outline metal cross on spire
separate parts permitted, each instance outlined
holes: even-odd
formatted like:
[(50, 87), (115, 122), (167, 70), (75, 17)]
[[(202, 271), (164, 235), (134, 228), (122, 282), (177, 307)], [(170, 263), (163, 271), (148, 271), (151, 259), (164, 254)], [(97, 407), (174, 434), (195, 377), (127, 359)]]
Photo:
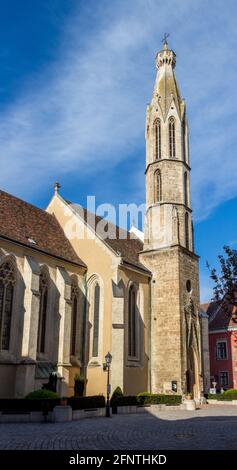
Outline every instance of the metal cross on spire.
[(167, 40), (170, 35), (169, 33), (164, 33), (164, 38), (163, 36), (162, 41), (163, 45), (168, 44)]

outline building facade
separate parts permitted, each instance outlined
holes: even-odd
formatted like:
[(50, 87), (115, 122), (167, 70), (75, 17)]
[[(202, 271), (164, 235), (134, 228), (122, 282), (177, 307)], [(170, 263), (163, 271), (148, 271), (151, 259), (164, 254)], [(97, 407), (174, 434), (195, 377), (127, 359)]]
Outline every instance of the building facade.
[(210, 362), (210, 388), (216, 388), (218, 391), (230, 389), (237, 389), (237, 317), (235, 307), (230, 314), (230, 309), (226, 307), (224, 303), (220, 304), (212, 302), (201, 307), (205, 309), (209, 319), (209, 340)]
[(188, 137), (188, 124), (184, 100), (180, 96), (174, 72), (176, 57), (165, 41), (162, 51), (157, 54), (158, 72), (151, 102), (147, 109), (146, 126), (146, 201), (147, 207), (144, 240), (134, 228), (128, 232), (88, 212), (80, 206), (66, 201), (59, 192), (58, 184), (45, 212), (0, 191), (0, 375), (1, 383), (0, 396), (25, 396), (29, 391), (42, 387), (52, 370), (57, 371), (60, 394), (72, 396), (75, 374), (83, 375), (86, 381), (86, 395), (106, 394), (106, 375), (103, 369), (104, 358), (108, 351), (112, 354), (111, 377), (112, 391), (119, 385), (125, 395), (133, 395), (140, 392), (193, 394), (197, 400), (203, 390), (199, 301), (198, 258), (194, 251), (192, 217), (190, 194), (190, 171)]

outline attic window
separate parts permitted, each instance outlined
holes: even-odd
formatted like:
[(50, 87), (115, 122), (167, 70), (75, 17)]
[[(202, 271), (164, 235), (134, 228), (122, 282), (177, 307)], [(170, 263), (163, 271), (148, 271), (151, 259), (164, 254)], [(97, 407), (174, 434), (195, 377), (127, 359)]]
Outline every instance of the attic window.
[(28, 242), (32, 244), (37, 244), (37, 243), (33, 238), (29, 237), (27, 237)]

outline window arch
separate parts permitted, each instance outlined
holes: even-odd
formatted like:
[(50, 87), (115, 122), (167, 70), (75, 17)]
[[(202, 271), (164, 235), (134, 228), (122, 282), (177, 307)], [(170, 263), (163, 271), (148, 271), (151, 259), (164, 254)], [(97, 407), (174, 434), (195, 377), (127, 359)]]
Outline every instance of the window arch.
[(159, 119), (156, 119), (154, 122), (154, 155), (156, 160), (160, 159), (161, 157), (161, 124)]
[(170, 158), (175, 158), (176, 154), (175, 136), (175, 121), (174, 117), (171, 117), (169, 120), (169, 152)]
[(0, 266), (0, 350), (9, 350), (10, 340), (11, 323), (13, 302), (14, 290), (15, 283), (16, 281), (15, 276), (15, 272), (14, 268), (11, 262), (7, 261)]
[(183, 121), (182, 126), (182, 135), (183, 151), (183, 161), (186, 162), (186, 134), (185, 121)]
[(137, 328), (137, 290), (134, 284), (132, 284), (129, 289), (128, 310), (128, 353), (129, 357), (136, 357), (137, 353), (137, 332), (136, 334)]
[(45, 271), (46, 270), (42, 270), (40, 276), (40, 285), (39, 289), (40, 293), (39, 319), (38, 324), (38, 333), (37, 348), (37, 352), (42, 353), (46, 352), (45, 351), (46, 328), (47, 313), (48, 301), (48, 277)]
[(187, 207), (188, 203), (188, 183), (187, 172), (185, 172), (184, 175), (184, 203)]
[(187, 249), (189, 249), (189, 215), (186, 211), (185, 216), (185, 244)]
[(98, 357), (99, 353), (99, 330), (100, 310), (100, 294), (101, 294), (100, 290), (100, 286), (98, 282), (99, 281), (97, 281), (94, 286), (93, 293), (93, 331), (92, 352), (92, 356), (94, 357)]
[(76, 349), (77, 329), (78, 309), (78, 296), (79, 292), (78, 287), (76, 280), (72, 279), (71, 290), (71, 300), (72, 304), (71, 319), (71, 335), (70, 352), (71, 356), (76, 354)]
[(154, 202), (160, 202), (162, 198), (162, 187), (161, 174), (160, 170), (156, 170), (154, 174)]

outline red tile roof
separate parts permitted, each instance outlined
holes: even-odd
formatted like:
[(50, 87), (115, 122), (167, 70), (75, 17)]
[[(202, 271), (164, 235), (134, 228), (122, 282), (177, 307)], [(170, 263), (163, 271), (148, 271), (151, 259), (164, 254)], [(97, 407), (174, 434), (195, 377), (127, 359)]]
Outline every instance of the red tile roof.
[(82, 260), (78, 257), (64, 233), (60, 225), (54, 216), (18, 198), (0, 190), (0, 237), (22, 244), (31, 248), (72, 263), (86, 267)]
[(209, 330), (227, 329), (229, 327), (237, 327), (237, 322), (236, 309), (234, 306), (231, 310), (227, 308), (227, 306), (223, 301), (222, 303), (216, 302), (210, 302), (206, 311), (206, 312), (209, 317)]

